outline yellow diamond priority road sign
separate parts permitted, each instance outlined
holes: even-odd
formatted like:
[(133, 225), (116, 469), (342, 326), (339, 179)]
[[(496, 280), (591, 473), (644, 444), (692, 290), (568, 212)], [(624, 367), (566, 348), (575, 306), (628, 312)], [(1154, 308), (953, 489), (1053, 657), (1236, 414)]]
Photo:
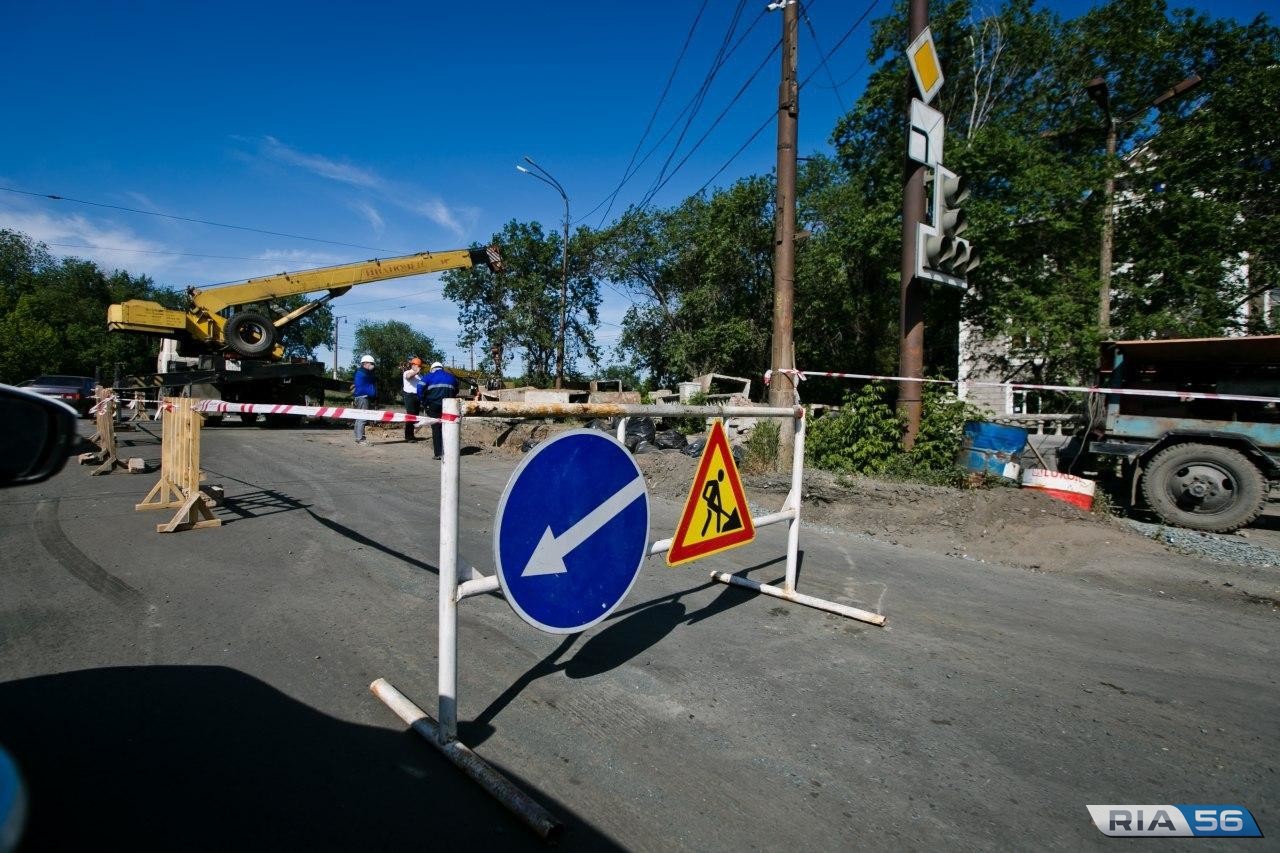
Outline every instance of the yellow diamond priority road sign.
[(908, 47), (907, 54), (920, 95), (920, 99), (927, 105), (941, 88), (944, 80), (930, 28), (926, 27)]

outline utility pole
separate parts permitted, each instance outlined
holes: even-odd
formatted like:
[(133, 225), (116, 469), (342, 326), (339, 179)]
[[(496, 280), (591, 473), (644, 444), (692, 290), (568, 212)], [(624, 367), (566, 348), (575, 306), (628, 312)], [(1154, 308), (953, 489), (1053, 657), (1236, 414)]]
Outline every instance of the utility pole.
[(337, 380), (338, 376), (339, 346), (339, 330), (340, 324), (346, 320), (346, 316), (337, 316), (333, 318), (334, 322), (333, 333), (333, 363), (332, 378)]
[(1116, 120), (1108, 110), (1107, 120), (1106, 155), (1107, 169), (1104, 184), (1104, 216), (1100, 251), (1099, 329), (1102, 339), (1108, 339), (1110, 331), (1111, 277), (1113, 252), (1115, 171), (1113, 165), (1116, 152), (1117, 138)]
[[(1100, 249), (1099, 280), (1099, 305), (1098, 324), (1101, 337), (1105, 340), (1110, 336), (1111, 290), (1115, 212), (1114, 202), (1118, 127), (1121, 122), (1113, 113), (1109, 97), (1109, 87), (1105, 77), (1100, 76), (1092, 79), (1084, 85), (1087, 95), (1103, 112), (1107, 134), (1105, 146), (1106, 156), (1106, 171), (1103, 190), (1104, 213)], [(1148, 107), (1158, 107), (1167, 101), (1184, 93), (1200, 83), (1202, 78), (1194, 73), (1148, 102)], [(1148, 108), (1144, 107), (1125, 121), (1133, 120)]]
[[(905, 378), (898, 383), (897, 408), (906, 421), (903, 444), (906, 449), (912, 448), (919, 430), (922, 407), (922, 382), (904, 380), (923, 378), (924, 325), (923, 297), (925, 285), (915, 276), (918, 226), (924, 220), (925, 208), (924, 183), (925, 165), (904, 156), (903, 230), (900, 275), (900, 345), (899, 376)], [(928, 0), (910, 0), (907, 44), (913, 42), (928, 25)], [(908, 128), (911, 99), (917, 96), (915, 78), (908, 71), (907, 80)]]
[[(795, 403), (795, 377), (781, 372), (795, 368), (793, 337), (796, 210), (796, 190), (798, 107), (797, 62), (798, 24), (799, 17), (798, 0), (779, 0), (768, 7), (783, 10), (783, 43), (781, 77), (778, 98), (774, 279), (774, 307), (771, 362), (772, 370), (769, 400), (772, 406), (790, 406)], [(794, 446), (794, 421), (783, 418), (779, 422), (778, 466), (789, 466)]]

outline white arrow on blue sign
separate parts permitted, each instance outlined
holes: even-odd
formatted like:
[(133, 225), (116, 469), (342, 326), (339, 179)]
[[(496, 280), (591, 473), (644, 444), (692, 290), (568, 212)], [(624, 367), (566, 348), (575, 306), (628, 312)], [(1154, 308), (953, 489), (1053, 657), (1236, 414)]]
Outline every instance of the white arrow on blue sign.
[(627, 449), (608, 433), (580, 428), (566, 432), (535, 447), (513, 473), (498, 504), (494, 533), (494, 551), (499, 581), (507, 601), (521, 618), (538, 628), (551, 633), (577, 633), (603, 620), (624, 600), (635, 581), (648, 551), (649, 505), (644, 478)]

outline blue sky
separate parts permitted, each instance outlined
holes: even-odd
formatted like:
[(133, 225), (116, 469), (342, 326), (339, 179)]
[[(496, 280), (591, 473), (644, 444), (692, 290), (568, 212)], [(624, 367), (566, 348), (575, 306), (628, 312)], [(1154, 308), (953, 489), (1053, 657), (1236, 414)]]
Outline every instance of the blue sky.
[[(6, 39), (0, 62), (10, 120), (0, 139), (0, 186), (369, 247), (300, 240), (0, 192), (0, 224), (48, 242), (55, 253), (87, 257), (179, 288), (412, 251), (450, 249), (485, 240), (512, 217), (558, 227), (564, 206), (553, 190), (514, 169), (524, 154), (533, 157), (566, 187), (575, 221), (615, 189), (639, 141), (701, 5), (699, 0), (662, 3), (193, 3), (171, 2), (24, 3), (5, 1)], [(734, 38), (743, 40), (715, 78), (671, 165), (690, 157), (652, 199), (656, 205), (671, 205), (705, 184), (773, 112), (779, 62), (766, 58), (780, 37), (780, 15), (754, 0), (742, 11)], [(871, 21), (889, 12), (892, 0), (881, 0), (838, 50), (832, 50), (872, 1), (810, 0), (801, 30), (800, 77), (806, 79), (828, 51), (831, 76), (817, 71), (801, 96), (800, 153), (830, 150), (826, 139), (836, 119), (861, 93)], [(455, 363), (467, 366), (469, 355), (458, 347), (457, 309), (442, 298), (436, 276), (365, 285), (334, 302), (335, 314), (347, 316), (340, 356), (348, 364), (355, 323), (397, 318), (431, 336)], [(702, 85), (738, 4), (709, 0), (641, 155), (648, 151)], [(770, 125), (715, 179), (714, 186), (773, 168), (775, 137)], [(618, 194), (614, 214), (646, 196), (683, 122)], [(627, 303), (607, 288), (598, 340), (610, 349)], [(1246, 18), (1275, 8), (1235, 0), (1206, 6), (1212, 14)], [(1088, 4), (1065, 0), (1052, 4), (1065, 17), (1080, 13)], [(699, 148), (693, 146), (723, 111), (725, 115)], [(762, 61), (765, 67), (728, 106)], [(604, 208), (582, 221), (597, 226)]]

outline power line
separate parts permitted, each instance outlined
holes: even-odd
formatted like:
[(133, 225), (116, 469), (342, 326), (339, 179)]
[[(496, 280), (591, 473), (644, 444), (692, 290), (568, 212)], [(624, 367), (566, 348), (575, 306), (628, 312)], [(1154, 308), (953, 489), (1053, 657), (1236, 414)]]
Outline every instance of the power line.
[(669, 174), (645, 196), (640, 205), (642, 209), (675, 175), (706, 140), (712, 132), (746, 91), (766, 65), (771, 61), (782, 44), (780, 39), (761, 62), (703, 134)]
[(637, 156), (655, 121), (661, 107), (664, 102), (688, 48), (700, 20), (707, 6), (708, 0), (703, 0), (685, 38), (684, 42), (653, 111), (623, 173), (623, 179), (608, 197), (609, 203), (602, 217), (602, 221), (607, 218), (611, 210), (613, 201), (625, 183)]
[[(880, 0), (873, 0), (863, 12), (826, 55), (815, 69), (798, 84), (797, 91), (802, 90), (819, 70), (825, 68), (830, 58), (848, 39), (852, 34), (866, 19), (873, 10), (879, 4)], [(773, 112), (694, 194), (700, 194), (766, 129), (775, 117)], [(855, 76), (866, 63), (865, 59), (854, 72)]]
[[(609, 196), (602, 200), (594, 207), (574, 222), (581, 222), (588, 218), (616, 196), (623, 186), (635, 176), (643, 166), (663, 144), (698, 100), (698, 95), (701, 91), (701, 86), (676, 116), (664, 132), (634, 167), (629, 174), (625, 174), (622, 180)], [(725, 54), (720, 64), (727, 62), (767, 13), (762, 11), (740, 36), (734, 44)]]
[(640, 207), (644, 207), (656, 192), (656, 188), (666, 174), (667, 170), (704, 102), (711, 85), (726, 59), (725, 54), (746, 5), (746, 0), (739, 1), (711, 68), (694, 97), (695, 103), (683, 127), (652, 185), (641, 202)]
[(219, 259), (270, 262), (278, 262), (285, 259), (276, 258), (214, 255), (172, 251), (150, 250), (83, 244), (79, 244), (39, 241), (42, 245), (64, 248), (75, 248), (127, 253), (176, 256), (212, 259)]
[(384, 249), (358, 244), (272, 231), (246, 226), (223, 223), (203, 219), (138, 209), (117, 205), (74, 198), (50, 193), (41, 193), (0, 186), (0, 191), (57, 201), (66, 201), (78, 204), (205, 225), (262, 234), (272, 236), (382, 252), (391, 253)]
[[(815, 46), (821, 55), (823, 53), (816, 30), (806, 10), (801, 6), (801, 13), (804, 21), (810, 33)], [(828, 79), (831, 81), (834, 92), (843, 114), (848, 112), (839, 88), (835, 83), (834, 78), (829, 66), (824, 61), (823, 65), (825, 68)]]

